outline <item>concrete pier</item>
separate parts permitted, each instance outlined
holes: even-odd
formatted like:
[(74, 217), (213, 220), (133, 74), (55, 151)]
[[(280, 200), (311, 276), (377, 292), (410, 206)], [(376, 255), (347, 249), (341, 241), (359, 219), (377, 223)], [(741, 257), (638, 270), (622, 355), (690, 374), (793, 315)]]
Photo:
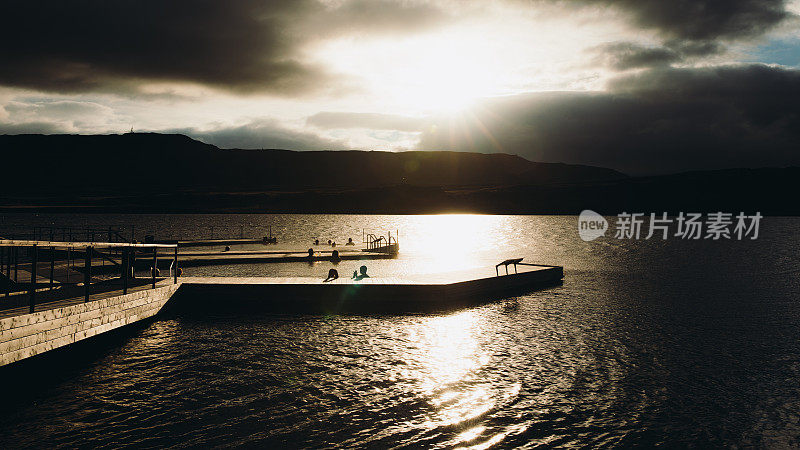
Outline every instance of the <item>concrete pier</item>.
[(288, 277), (263, 278), (188, 277), (163, 279), (152, 285), (127, 286), (125, 293), (119, 290), (96, 293), (88, 300), (81, 296), (37, 304), (32, 312), (0, 315), (0, 366), (26, 359), (154, 316), (168, 309), (178, 314), (198, 314), (238, 312), (260, 312), (329, 314), (421, 312), (458, 309), (560, 284), (563, 278), (563, 268), (558, 266), (527, 265), (520, 268), (517, 273), (499, 274), (494, 267), (446, 273), (389, 277), (372, 277), (355, 280), (345, 274), (340, 278), (326, 282), (318, 278)]
[(462, 308), (560, 284), (564, 278), (562, 266), (522, 266), (518, 273), (496, 276), (494, 268), (486, 268), (426, 275), (411, 275), (399, 277), (373, 277), (353, 281), (346, 272), (341, 278), (328, 282), (316, 278), (296, 277), (264, 278), (188, 277), (180, 279), (181, 288), (169, 305), (177, 311), (207, 311), (217, 309), (219, 298), (225, 298), (226, 309), (252, 311), (318, 313), (322, 314), (420, 312)]
[(0, 366), (6, 365), (116, 329), (156, 315), (180, 286), (172, 283), (154, 288), (117, 296), (0, 319)]

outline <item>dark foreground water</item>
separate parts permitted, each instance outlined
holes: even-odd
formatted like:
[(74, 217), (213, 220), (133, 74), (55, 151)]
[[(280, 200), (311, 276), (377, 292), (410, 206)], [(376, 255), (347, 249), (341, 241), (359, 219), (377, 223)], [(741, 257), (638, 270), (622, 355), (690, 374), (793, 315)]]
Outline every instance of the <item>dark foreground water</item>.
[[(360, 240), (362, 226), (374, 230), (400, 229), (401, 259), (370, 262), (370, 272), (390, 275), (488, 265), (510, 257), (566, 266), (564, 286), (482, 306), (439, 315), (369, 316), (230, 315), (224, 312), (225, 299), (220, 297), (221, 313), (211, 316), (184, 314), (153, 322), (71, 363), (62, 360), (34, 383), (3, 384), (5, 402), (0, 407), (0, 447), (31, 446), (223, 446), (346, 447), (637, 446), (756, 446), (782, 448), (800, 446), (800, 268), (798, 218), (764, 218), (758, 241), (621, 241), (606, 238), (586, 244), (577, 237), (575, 217), (449, 216), (38, 216), (4, 215), (0, 228), (28, 224), (116, 224), (136, 221), (139, 232), (162, 228), (202, 235), (212, 223), (218, 234), (243, 224), (271, 224), (279, 239), (306, 246), (312, 237)], [(189, 274), (274, 274), (325, 275), (330, 264), (190, 269)]]

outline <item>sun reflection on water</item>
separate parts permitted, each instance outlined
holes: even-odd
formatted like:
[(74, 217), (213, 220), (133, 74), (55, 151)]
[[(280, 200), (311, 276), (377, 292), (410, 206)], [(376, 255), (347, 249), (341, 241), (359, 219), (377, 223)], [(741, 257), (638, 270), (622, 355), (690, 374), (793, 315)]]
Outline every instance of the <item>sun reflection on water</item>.
[(479, 318), (475, 311), (468, 310), (455, 314), (432, 318), (412, 333), (419, 347), (426, 350), (425, 355), (421, 362), (422, 366), (421, 375), (424, 389), (430, 393), (445, 386), (462, 380), (469, 373), (488, 361), (488, 355), (482, 355), (475, 335), (479, 326)]
[(402, 240), (403, 250), (415, 255), (416, 272), (423, 273), (447, 272), (477, 267), (485, 264), (481, 259), (481, 255), (497, 247), (499, 243), (492, 240), (503, 233), (498, 232), (507, 227), (508, 217), (502, 216), (467, 214), (443, 214), (443, 215), (415, 216), (417, 232), (411, 240)]
[(489, 441), (496, 442), (504, 437), (497, 437), (496, 431), (489, 430), (479, 422), (493, 410), (518, 395), (521, 385), (517, 384), (500, 392), (481, 376), (491, 361), (491, 353), (485, 342), (489, 324), (479, 308), (442, 316), (430, 317), (409, 325), (405, 330), (396, 330), (403, 334), (405, 343), (400, 355), (407, 363), (401, 370), (401, 378), (411, 383), (419, 396), (427, 402), (430, 409), (417, 425), (426, 430), (440, 429), (453, 434), (451, 445), (482, 445)]
[(496, 322), (490, 320), (485, 309), (475, 308), (446, 315), (422, 318), (392, 331), (398, 335), (393, 341), (403, 343), (395, 348), (398, 358), (404, 362), (397, 370), (395, 381), (405, 383), (428, 405), (425, 412), (416, 420), (412, 427), (449, 436), (448, 446), (453, 447), (487, 448), (497, 444), (511, 434), (523, 432), (529, 424), (519, 423), (499, 428), (490, 425), (487, 418), (496, 410), (505, 408), (519, 397), (522, 383), (496, 384), (486, 377), (487, 371), (491, 371), (492, 355), (494, 351), (492, 335), (496, 338)]

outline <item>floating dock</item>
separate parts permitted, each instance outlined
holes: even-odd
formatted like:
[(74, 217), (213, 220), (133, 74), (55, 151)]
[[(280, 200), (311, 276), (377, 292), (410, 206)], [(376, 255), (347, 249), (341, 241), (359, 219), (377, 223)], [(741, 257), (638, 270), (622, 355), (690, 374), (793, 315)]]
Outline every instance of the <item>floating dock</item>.
[[(314, 256), (309, 257), (307, 251), (289, 250), (273, 250), (263, 251), (259, 250), (247, 251), (219, 251), (215, 252), (195, 251), (180, 251), (180, 258), (181, 266), (188, 267), (236, 264), (269, 263), (310, 262), (331, 261), (333, 257), (333, 250), (314, 251)], [(339, 261), (366, 260), (388, 259), (397, 258), (396, 254), (363, 251), (356, 249), (351, 250), (346, 248), (337, 249)], [(145, 267), (146, 261), (141, 263), (138, 267)], [(166, 264), (165, 260), (162, 265)]]
[[(131, 269), (136, 263), (134, 254), (145, 251), (154, 267), (160, 256), (175, 269), (179, 263), (177, 245), (110, 243), (0, 240), (0, 277), (4, 290), (0, 299), (0, 367), (151, 318), (168, 311), (172, 314), (216, 314), (264, 312), (275, 313), (329, 314), (417, 313), (458, 309), (561, 284), (564, 275), (562, 267), (522, 263), (520, 258), (503, 261), (495, 267), (479, 268), (455, 272), (430, 274), (399, 274), (392, 276), (376, 273), (371, 277), (352, 279), (345, 273), (339, 278), (328, 280), (306, 277), (178, 277), (178, 270), (172, 270), (169, 278), (160, 277), (153, 270), (147, 278), (134, 278)], [(69, 262), (70, 253), (78, 253), (83, 260), (82, 283), (69, 271), (78, 268)], [(111, 260), (115, 276), (98, 276), (97, 262)], [(350, 252), (354, 258), (368, 252), (353, 247)], [(229, 257), (240, 258), (249, 256), (245, 251)], [(28, 260), (20, 260), (23, 252), (18, 250), (26, 250)], [(55, 263), (66, 250), (66, 260)], [(390, 247), (394, 242), (375, 242)]]
[(207, 247), (231, 245), (243, 245), (264, 244), (265, 240), (262, 238), (243, 238), (241, 239), (217, 239), (195, 240), (164, 241), (158, 243), (169, 244), (176, 244), (179, 248), (200, 247)]
[(178, 312), (218, 310), (220, 299), (224, 298), (226, 309), (254, 311), (336, 314), (390, 312), (423, 312), (457, 309), (561, 284), (563, 279), (563, 268), (559, 266), (527, 265), (520, 267), (517, 273), (497, 275), (494, 268), (476, 269), (455, 272), (425, 275), (411, 275), (399, 277), (374, 277), (354, 280), (346, 276), (327, 282), (318, 278), (298, 277), (253, 278), (231, 277), (185, 277), (180, 279), (181, 287), (170, 304)]

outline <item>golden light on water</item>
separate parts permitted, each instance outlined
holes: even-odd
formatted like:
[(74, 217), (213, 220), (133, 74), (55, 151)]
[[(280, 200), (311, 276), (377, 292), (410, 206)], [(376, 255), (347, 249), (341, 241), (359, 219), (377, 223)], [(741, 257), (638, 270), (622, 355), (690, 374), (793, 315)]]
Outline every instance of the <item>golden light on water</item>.
[[(491, 352), (481, 344), (489, 325), (481, 310), (475, 309), (442, 316), (431, 317), (398, 330), (405, 337), (403, 347), (397, 349), (400, 355), (407, 363), (401, 371), (400, 377), (411, 382), (422, 397), (427, 399), (431, 407), (431, 411), (418, 426), (430, 430), (440, 428), (460, 430), (453, 438), (451, 446), (473, 446), (479, 448), (499, 442), (508, 432), (494, 433), (476, 422), (495, 408), (517, 396), (521, 386), (515, 383), (510, 390), (499, 392), (481, 378), (481, 373), (491, 362)], [(448, 218), (439, 223), (445, 224), (456, 218)]]
[(488, 253), (497, 248), (496, 236), (503, 235), (497, 231), (506, 226), (507, 218), (503, 216), (468, 214), (444, 214), (441, 215), (418, 216), (416, 226), (419, 230), (412, 240), (402, 240), (403, 249), (415, 255), (415, 270), (419, 273), (431, 273), (446, 272), (486, 266), (488, 262), (481, 260), (481, 255)]
[(417, 334), (419, 346), (427, 349), (427, 356), (422, 361), (425, 373), (423, 386), (431, 392), (441, 387), (460, 380), (471, 371), (488, 362), (488, 355), (481, 354), (475, 334), (476, 323), (479, 319), (473, 311), (466, 311), (455, 314), (431, 319)]

